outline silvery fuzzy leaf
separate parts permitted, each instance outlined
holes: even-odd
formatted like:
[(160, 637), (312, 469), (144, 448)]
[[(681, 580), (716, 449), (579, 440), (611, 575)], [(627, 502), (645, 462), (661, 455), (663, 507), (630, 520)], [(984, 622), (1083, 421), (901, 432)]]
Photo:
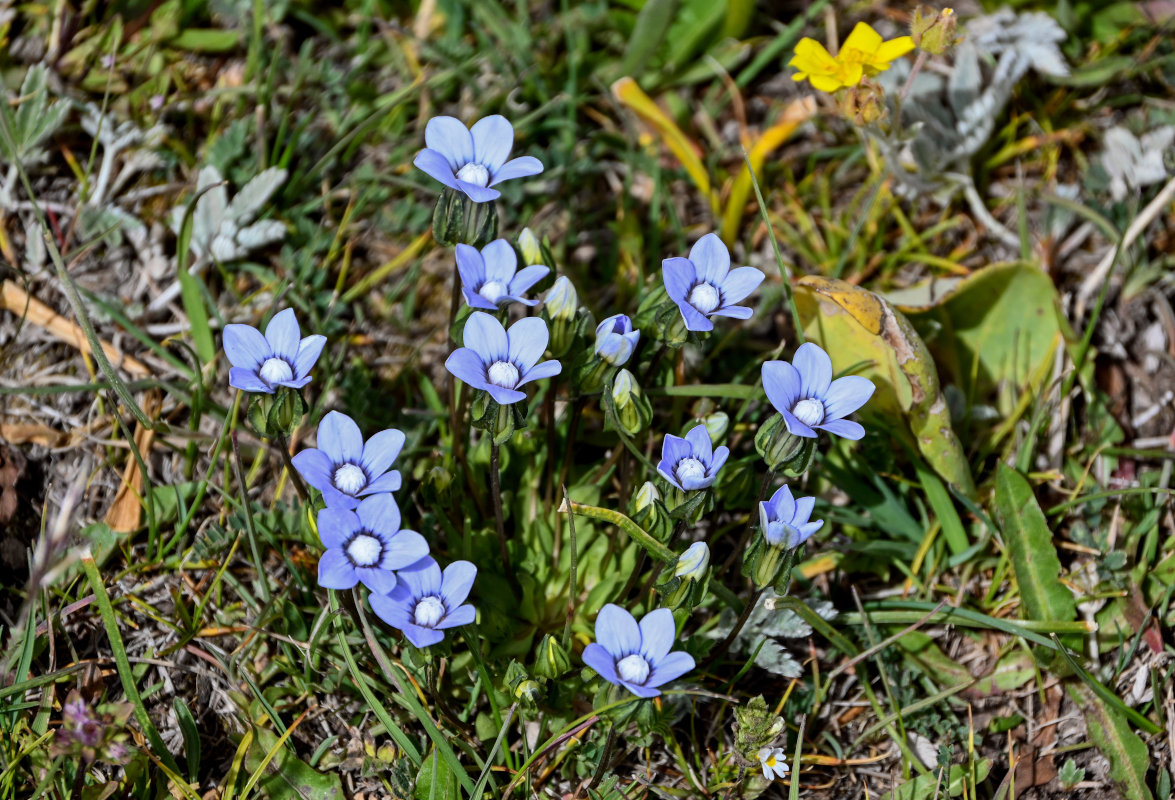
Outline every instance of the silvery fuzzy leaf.
[(42, 65), (33, 65), (25, 75), (20, 92), (21, 101), (10, 117), (15, 148), (15, 152), (10, 152), (5, 145), (0, 144), (0, 155), (7, 161), (18, 161), (23, 164), (30, 165), (43, 161), (47, 154), (40, 150), (39, 145), (59, 128), (71, 107), (68, 102), (60, 101), (49, 103), (50, 94), (47, 85), (48, 70)]
[(29, 220), (25, 234), (26, 245), (25, 254), (25, 261), (29, 268), (39, 268), (45, 264), (47, 253), (43, 230), (39, 222), (34, 218)]
[(1110, 179), (1111, 195), (1115, 201), (1121, 201), (1131, 192), (1146, 186), (1163, 181), (1167, 176), (1167, 170), (1163, 160), (1164, 152), (1170, 148), (1175, 138), (1175, 127), (1164, 126), (1151, 131), (1139, 139), (1125, 127), (1116, 126), (1105, 133), (1101, 163)]
[(212, 166), (206, 166), (199, 171), (197, 185), (197, 193), (203, 192), (197, 201), (194, 213), (192, 239), (208, 243), (218, 233), (225, 218), (225, 213), (228, 203), (228, 193), (219, 170)]
[(253, 178), (235, 195), (226, 212), (228, 216), (234, 219), (238, 224), (243, 225), (253, 220), (258, 212), (275, 192), (283, 185), (287, 177), (287, 170), (274, 167), (265, 170)]
[(209, 248), (208, 252), (215, 261), (222, 262), (230, 262), (244, 255), (244, 251), (242, 251), (231, 237), (219, 234), (214, 237)]
[(976, 101), (982, 92), (979, 53), (974, 42), (965, 39), (956, 49), (954, 65), (948, 83), (948, 96), (951, 108), (957, 117)]
[(239, 231), (235, 238), (245, 252), (280, 242), (286, 237), (287, 229), (282, 222), (275, 220), (262, 220)]
[(773, 674), (789, 678), (798, 678), (802, 673), (802, 666), (782, 646), (770, 639), (766, 639), (758, 650), (754, 663), (759, 667)]

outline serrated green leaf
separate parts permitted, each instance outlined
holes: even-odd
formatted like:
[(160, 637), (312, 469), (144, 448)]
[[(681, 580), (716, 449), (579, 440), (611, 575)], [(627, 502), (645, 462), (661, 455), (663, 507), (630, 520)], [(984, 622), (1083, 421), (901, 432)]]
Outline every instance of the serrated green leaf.
[(1110, 711), (1101, 699), (1088, 687), (1082, 684), (1075, 684), (1068, 687), (1071, 696), (1084, 713), (1090, 738), (1110, 763), (1110, 776), (1124, 796), (1135, 800), (1153, 800), (1153, 796), (1146, 782), (1146, 776), (1149, 763), (1149, 753), (1146, 744), (1134, 733), (1121, 715)]

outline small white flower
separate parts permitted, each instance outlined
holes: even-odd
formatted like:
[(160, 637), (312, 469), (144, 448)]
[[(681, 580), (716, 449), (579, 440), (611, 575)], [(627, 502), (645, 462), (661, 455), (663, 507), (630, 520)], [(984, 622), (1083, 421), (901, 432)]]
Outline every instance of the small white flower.
[(786, 759), (786, 754), (782, 748), (763, 747), (759, 750), (757, 755), (763, 771), (764, 777), (771, 782), (777, 778), (781, 779), (787, 776), (789, 769)]

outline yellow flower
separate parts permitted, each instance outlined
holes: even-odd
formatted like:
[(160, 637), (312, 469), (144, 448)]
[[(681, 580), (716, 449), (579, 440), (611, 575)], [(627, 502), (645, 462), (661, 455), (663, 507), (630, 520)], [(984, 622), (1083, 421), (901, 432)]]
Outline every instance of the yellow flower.
[(792, 78), (797, 81), (808, 79), (814, 88), (828, 92), (858, 84), (864, 76), (873, 76), (889, 68), (892, 62), (914, 49), (914, 43), (910, 36), (903, 36), (886, 42), (868, 23), (860, 22), (853, 29), (837, 56), (830, 55), (824, 46), (812, 39), (805, 37), (796, 45), (795, 54), (789, 65), (800, 70)]

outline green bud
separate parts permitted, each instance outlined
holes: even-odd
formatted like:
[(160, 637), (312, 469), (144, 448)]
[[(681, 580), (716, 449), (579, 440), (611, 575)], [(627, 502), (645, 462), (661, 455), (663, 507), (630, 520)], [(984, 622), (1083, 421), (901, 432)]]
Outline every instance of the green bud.
[(554, 680), (564, 676), (571, 668), (571, 662), (569, 654), (556, 637), (548, 634), (541, 640), (537, 651), (534, 671), (536, 675)]
[(710, 557), (709, 547), (703, 542), (695, 542), (687, 550), (680, 554), (674, 568), (673, 576), (655, 588), (665, 597), (666, 607), (676, 610), (684, 606), (687, 611), (704, 602), (709, 582), (708, 570)]
[(518, 238), (518, 245), (524, 266), (539, 265), (545, 264), (540, 243), (529, 227), (523, 229)]
[(426, 475), (422, 485), (422, 490), (426, 499), (432, 506), (447, 507), (452, 503), (452, 491), (453, 475), (446, 469), (439, 465), (431, 468)]
[(258, 434), (265, 438), (280, 436), (288, 437), (301, 424), (305, 411), (305, 405), (299, 390), (281, 386), (271, 395), (251, 395), (248, 416), (249, 422)]
[(646, 481), (640, 488), (633, 498), (632, 511), (634, 519), (640, 523), (642, 515), (656, 503), (659, 503), (662, 499), (659, 491), (651, 481)]
[(436, 241), (445, 246), (455, 246), (458, 242), (481, 248), (497, 236), (498, 220), (495, 201), (475, 203), (462, 193), (447, 187), (441, 194), (434, 210), (433, 221), (433, 236)]
[(915, 10), (911, 26), (911, 37), (915, 45), (926, 52), (937, 55), (942, 55), (962, 39), (956, 36), (957, 28), (957, 18), (952, 8), (943, 8), (940, 12), (929, 8), (924, 12), (922, 6)]
[(526, 399), (507, 405), (498, 405), (487, 392), (479, 391), (471, 404), (471, 411), (475, 426), (491, 433), (496, 444), (501, 445), (508, 441), (516, 430), (525, 428), (527, 408)]
[(756, 588), (761, 590), (773, 585), (783, 565), (784, 550), (764, 544), (755, 554), (757, 558), (754, 564), (752, 579)]
[(672, 524), (668, 512), (656, 487), (652, 482), (646, 481), (640, 488), (632, 499), (630, 506), (630, 517), (647, 532), (659, 541), (665, 541), (669, 536), (672, 530)]
[(629, 436), (635, 436), (651, 422), (652, 416), (651, 405), (640, 389), (632, 373), (626, 369), (621, 369), (614, 378), (611, 394), (613, 415), (618, 426)]
[(793, 475), (799, 475), (806, 471), (815, 451), (815, 439), (796, 436), (788, 431), (781, 414), (776, 414), (760, 427), (755, 439), (756, 450), (764, 459), (771, 470), (783, 469)]
[(538, 702), (542, 696), (542, 687), (536, 680), (526, 679), (519, 682), (514, 689), (514, 696), (523, 706), (532, 709), (537, 706)]
[(559, 275), (544, 299), (544, 308), (547, 318), (551, 322), (571, 322), (575, 320), (578, 309), (578, 297), (576, 289), (567, 276)]
[(710, 557), (709, 549), (706, 543), (700, 541), (694, 543), (683, 553), (679, 557), (674, 569), (674, 575), (685, 580), (699, 580), (704, 576), (709, 565)]
[(730, 418), (725, 412), (720, 411), (716, 411), (704, 417), (703, 422), (709, 434), (713, 444), (717, 445), (723, 440), (729, 430)]

